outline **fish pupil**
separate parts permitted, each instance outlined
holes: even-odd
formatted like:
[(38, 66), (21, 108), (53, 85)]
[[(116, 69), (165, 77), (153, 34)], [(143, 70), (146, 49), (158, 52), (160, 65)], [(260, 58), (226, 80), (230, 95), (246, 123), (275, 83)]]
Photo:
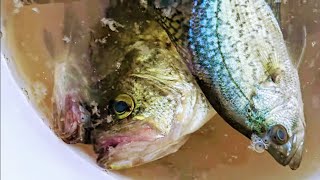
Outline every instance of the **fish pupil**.
[(127, 103), (123, 101), (117, 101), (119, 102), (115, 102), (114, 106), (114, 110), (118, 113), (124, 113), (127, 109), (128, 111), (129, 107)]
[(282, 141), (286, 140), (285, 139), (285, 134), (280, 128), (277, 132), (277, 137)]

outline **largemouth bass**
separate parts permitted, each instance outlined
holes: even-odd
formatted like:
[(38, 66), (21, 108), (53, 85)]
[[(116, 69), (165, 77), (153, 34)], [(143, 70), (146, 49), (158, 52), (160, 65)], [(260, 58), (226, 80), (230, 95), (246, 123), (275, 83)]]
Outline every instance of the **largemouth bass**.
[(163, 29), (151, 18), (142, 13), (140, 9), (129, 7), (124, 3), (107, 10), (107, 17), (102, 19), (102, 25), (107, 26), (102, 28), (100, 24), (94, 29), (93, 40), (90, 47), (90, 57), (88, 61), (73, 58), (64, 62), (56, 67), (54, 92), (55, 92), (56, 111), (55, 122), (60, 128), (56, 129), (57, 134), (62, 136), (67, 143), (85, 143), (92, 144), (98, 156), (97, 163), (103, 168), (116, 170), (140, 165), (158, 159), (176, 151), (185, 143), (190, 134), (202, 127), (215, 113), (210, 104), (205, 97), (191, 74)]
[(197, 79), (198, 83), (215, 110), (234, 128), (252, 140), (251, 148), (259, 153), (266, 150), (282, 165), (289, 165), (293, 170), (298, 168), (302, 159), (304, 145), (305, 123), (299, 78), (297, 68), (289, 56), (278, 22), (268, 4), (263, 0), (202, 0), (170, 2), (159, 0), (152, 5), (162, 13), (158, 19), (176, 45), (180, 53)]

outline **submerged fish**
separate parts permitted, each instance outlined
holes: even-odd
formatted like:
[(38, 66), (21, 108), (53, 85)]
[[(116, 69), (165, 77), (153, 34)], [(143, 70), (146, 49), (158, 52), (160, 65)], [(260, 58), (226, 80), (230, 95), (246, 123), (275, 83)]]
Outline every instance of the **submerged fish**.
[[(162, 10), (162, 17), (158, 18), (184, 58), (190, 69), (197, 79), (199, 85), (214, 108), (231, 126), (252, 140), (251, 148), (258, 152), (262, 152), (266, 149), (281, 165), (289, 165), (292, 170), (299, 168), (302, 157), (304, 144), (305, 126), (303, 105), (297, 68), (289, 56), (278, 22), (267, 3), (263, 0), (242, 0), (238, 1), (230, 0), (204, 0), (169, 2), (170, 8), (167, 3), (160, 4), (167, 1), (160, 1), (155, 2), (155, 7)], [(186, 21), (182, 20), (186, 18), (188, 23), (180, 24)]]
[(64, 62), (56, 67), (54, 91), (55, 95), (56, 109), (55, 124), (59, 125), (55, 132), (63, 136), (66, 142), (73, 143), (83, 142), (92, 144), (98, 156), (97, 162), (101, 167), (109, 169), (119, 169), (132, 167), (158, 159), (176, 151), (185, 143), (190, 134), (202, 127), (215, 113), (211, 106), (196, 83), (192, 75), (181, 59), (174, 46), (172, 46), (166, 32), (154, 21), (143, 13), (138, 11), (119, 11), (125, 7), (118, 6), (107, 10), (108, 18), (101, 21), (111, 26), (111, 31), (106, 27), (102, 30), (96, 27), (94, 37), (94, 42), (91, 47), (89, 61), (79, 60), (72, 60)]
[(52, 127), (55, 132), (61, 139), (67, 143), (73, 144), (80, 142), (84, 143), (88, 142), (86, 127), (88, 127), (90, 123), (91, 119), (91, 113), (86, 107), (87, 103), (94, 102), (94, 95), (91, 91), (92, 82), (90, 82), (90, 77), (91, 73), (90, 70), (82, 69), (85, 67), (90, 67), (90, 64), (83, 59), (82, 61), (75, 61), (69, 60), (56, 64), (54, 74), (53, 106), (53, 118)]

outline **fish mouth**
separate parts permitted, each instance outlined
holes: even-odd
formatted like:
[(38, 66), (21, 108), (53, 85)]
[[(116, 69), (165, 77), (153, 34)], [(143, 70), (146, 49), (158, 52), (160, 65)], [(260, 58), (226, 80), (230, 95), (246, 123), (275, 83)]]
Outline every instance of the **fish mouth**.
[(86, 142), (86, 137), (85, 139), (86, 133), (85, 126), (86, 122), (88, 122), (90, 118), (90, 112), (85, 109), (77, 100), (76, 96), (72, 95), (73, 94), (68, 94), (61, 103), (61, 105), (58, 101), (53, 104), (54, 110), (53, 118), (54, 116), (53, 128), (55, 132), (64, 142), (69, 144), (73, 144), (81, 142), (84, 143)]
[(112, 132), (106, 132), (96, 135), (98, 136), (94, 143), (95, 143), (94, 148), (97, 154), (98, 154), (97, 163), (100, 167), (114, 170), (132, 167), (141, 164), (145, 162), (141, 155), (147, 152), (143, 152), (147, 146), (151, 143), (156, 140), (160, 137), (158, 133), (147, 125), (146, 124), (143, 128), (129, 132), (123, 133), (118, 133), (113, 135)]
[(293, 170), (294, 170), (298, 169), (301, 163), (303, 154), (303, 148), (304, 150), (303, 146), (304, 142), (301, 142), (299, 146), (293, 155), (288, 164), (289, 164), (289, 167)]
[(298, 169), (301, 163), (302, 159), (304, 146), (304, 142), (303, 139), (302, 139), (298, 139), (302, 137), (303, 138), (303, 136), (299, 136), (299, 134), (295, 135), (293, 135), (289, 141), (285, 144), (281, 146), (270, 146), (268, 149), (268, 151), (278, 163), (284, 166), (290, 165), (288, 166), (293, 170), (294, 170)]

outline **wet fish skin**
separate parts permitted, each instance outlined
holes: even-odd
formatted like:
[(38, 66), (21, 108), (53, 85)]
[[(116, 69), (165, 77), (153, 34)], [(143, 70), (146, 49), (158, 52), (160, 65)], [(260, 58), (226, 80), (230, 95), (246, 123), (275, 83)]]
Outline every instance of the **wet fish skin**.
[(189, 40), (190, 48), (193, 54), (192, 63), (193, 71), (201, 88), (215, 109), (230, 125), (249, 138), (255, 133), (261, 138), (273, 139), (272, 128), (280, 125), (286, 129), (288, 137), (286, 144), (278, 145), (272, 141), (267, 150), (281, 165), (288, 165), (293, 169), (298, 169), (302, 158), (305, 128), (303, 106), (298, 73), (288, 54), (279, 25), (267, 3), (262, 0), (233, 1), (229, 0), (195, 0), (190, 21)]
[[(118, 119), (116, 115), (108, 113), (102, 113), (102, 117), (112, 118), (111, 122), (105, 121), (95, 128), (92, 132), (93, 143), (98, 156), (97, 162), (103, 168), (116, 170), (140, 165), (160, 158), (176, 151), (185, 143), (191, 133), (203, 126), (215, 112), (198, 87), (193, 77), (186, 67), (173, 46), (168, 45), (169, 40), (165, 32), (161, 29), (157, 23), (151, 20), (147, 23), (141, 26), (141, 34), (136, 34), (132, 31), (134, 22), (127, 22), (124, 14), (118, 17), (115, 13), (109, 13), (114, 15), (116, 20), (127, 28), (119, 29), (119, 33), (113, 35), (117, 43), (116, 45), (107, 44), (100, 48), (95, 54), (103, 60), (107, 60), (111, 62), (117, 62), (119, 65), (117, 69), (110, 69), (110, 73), (102, 69), (97, 71), (104, 77), (99, 84), (100, 88), (106, 90), (100, 103), (109, 102), (102, 105), (102, 107), (108, 106), (109, 110), (113, 105), (112, 101), (118, 96), (124, 94), (129, 95), (134, 100), (134, 108), (129, 116), (123, 119)], [(117, 52), (122, 50), (122, 54)], [(124, 16), (124, 19), (119, 18)]]
[[(114, 29), (98, 24), (93, 34), (89, 49), (89, 57), (84, 59), (69, 56), (68, 59), (57, 65), (55, 69), (55, 80), (54, 93), (55, 106), (54, 123), (58, 125), (54, 131), (68, 143), (88, 143), (92, 145), (97, 155), (97, 162), (102, 168), (115, 170), (133, 167), (159, 159), (178, 150), (187, 140), (192, 133), (204, 125), (216, 113), (205, 97), (163, 29), (150, 17), (138, 9), (135, 2), (134, 6), (124, 3), (120, 4), (114, 3), (112, 8), (108, 9), (106, 15), (108, 22), (115, 21), (119, 26)], [(124, 113), (119, 113), (116, 109), (125, 109)], [(86, 117), (82, 122), (80, 117)], [(129, 10), (123, 13), (123, 9)]]

